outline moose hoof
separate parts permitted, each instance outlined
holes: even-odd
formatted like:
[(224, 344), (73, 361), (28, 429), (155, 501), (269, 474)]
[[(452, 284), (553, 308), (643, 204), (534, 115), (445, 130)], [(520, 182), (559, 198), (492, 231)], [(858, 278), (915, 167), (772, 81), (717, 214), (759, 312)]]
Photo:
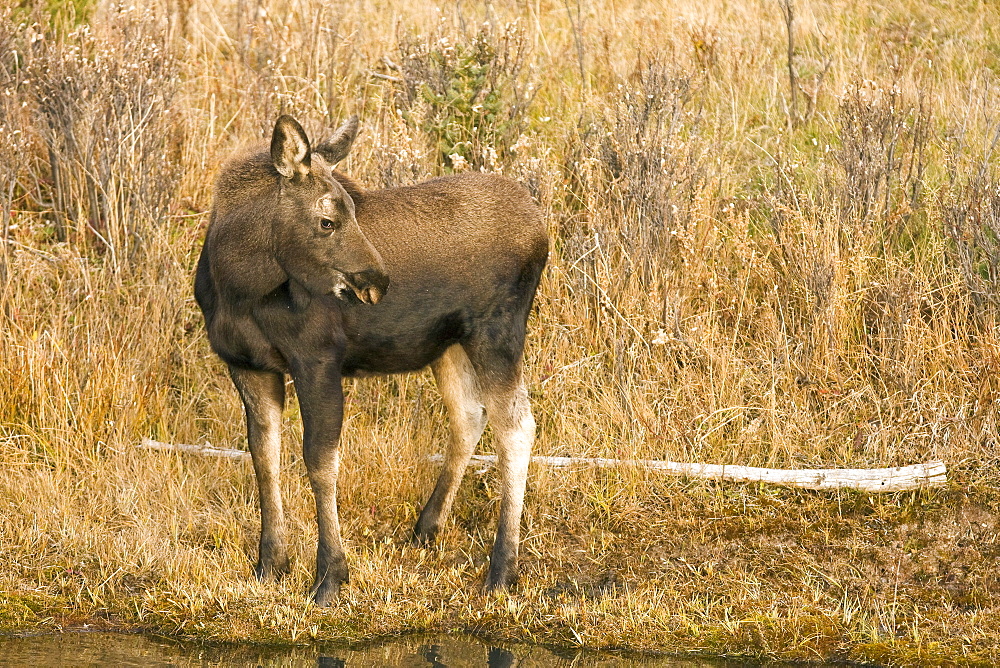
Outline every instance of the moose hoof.
[(438, 527), (422, 527), (419, 522), (415, 525), (411, 535), (411, 542), (415, 545), (421, 547), (429, 547), (434, 541), (438, 532)]
[(314, 604), (320, 607), (326, 607), (331, 605), (337, 601), (343, 581), (332, 577), (328, 577), (315, 583), (310, 592), (310, 597)]
[(288, 557), (277, 559), (262, 559), (257, 562), (254, 567), (254, 572), (255, 576), (258, 581), (264, 581), (279, 580), (290, 571), (290, 567)]
[(517, 573), (516, 568), (507, 568), (495, 569), (491, 568), (484, 585), (484, 591), (488, 592), (505, 590), (513, 588), (517, 582)]

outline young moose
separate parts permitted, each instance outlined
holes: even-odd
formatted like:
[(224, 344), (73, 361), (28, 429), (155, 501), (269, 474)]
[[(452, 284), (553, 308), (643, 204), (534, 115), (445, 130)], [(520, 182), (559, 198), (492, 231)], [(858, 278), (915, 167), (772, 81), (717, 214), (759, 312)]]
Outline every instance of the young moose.
[(295, 383), (303, 421), (303, 456), (316, 503), (319, 536), (313, 597), (318, 605), (330, 604), (348, 578), (336, 503), (344, 376), (412, 372), (430, 364), (449, 414), (451, 437), (441, 475), (413, 530), (416, 541), (430, 541), (444, 522), (470, 458), (489, 418), (497, 434), (498, 467), (502, 482), (499, 522), (486, 583), (488, 589), (510, 586), (516, 580), (520, 521), (528, 462), (536, 430), (520, 368), (528, 315), (547, 256), (548, 242), (540, 212), (524, 188), (500, 177), (475, 173), (435, 179), (413, 186), (367, 192), (332, 167), (347, 155), (359, 128), (356, 116), (342, 125), (331, 140), (312, 147), (302, 127), (290, 116), (278, 118), (269, 149), (262, 147), (236, 156), (224, 166), (216, 183), (210, 224), (197, 269), (195, 295), (204, 315), (212, 348), (225, 361), (245, 407), (248, 439), (259, 490), (261, 529), (256, 576), (277, 577), (288, 569), (285, 523), (279, 486), (280, 430), (286, 373)]

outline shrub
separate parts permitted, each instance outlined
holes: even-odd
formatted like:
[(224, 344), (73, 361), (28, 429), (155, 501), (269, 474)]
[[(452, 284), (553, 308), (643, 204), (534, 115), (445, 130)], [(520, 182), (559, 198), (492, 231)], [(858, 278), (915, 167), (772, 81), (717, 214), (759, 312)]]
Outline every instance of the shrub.
[(486, 24), (471, 40), (451, 38), (442, 34), (426, 39), (402, 38), (399, 44), (403, 89), (400, 103), (405, 118), (428, 137), (436, 149), (439, 162), (448, 170), (460, 170), (470, 166), (475, 169), (496, 169), (511, 156), (511, 150), (526, 126), (528, 109), (532, 100), (532, 87), (524, 81), (527, 46), (523, 30), (515, 23), (509, 23), (500, 31)]
[(109, 9), (96, 29), (81, 25), (63, 37), (51, 32), (37, 35), (24, 64), (30, 81), (31, 107), (34, 117), (31, 129), (43, 150), (35, 158), (26, 188), (33, 190), (37, 205), (50, 211), (51, 232), (57, 240), (73, 240), (107, 252), (115, 269), (127, 265), (139, 249), (148, 225), (163, 222), (180, 176), (177, 156), (170, 150), (179, 144), (180, 120), (170, 109), (179, 88), (178, 68), (153, 17), (132, 8)]

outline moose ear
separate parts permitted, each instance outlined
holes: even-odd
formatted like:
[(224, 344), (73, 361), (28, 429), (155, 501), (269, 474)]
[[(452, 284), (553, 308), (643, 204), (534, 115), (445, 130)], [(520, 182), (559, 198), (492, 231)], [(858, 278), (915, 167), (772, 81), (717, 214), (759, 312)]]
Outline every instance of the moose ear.
[(323, 156), (331, 165), (335, 165), (346, 157), (358, 133), (359, 127), (358, 115), (354, 115), (338, 128), (331, 139), (321, 143), (315, 150)]
[(280, 174), (287, 178), (292, 178), (296, 175), (307, 175), (310, 170), (310, 145), (306, 133), (298, 122), (289, 115), (282, 115), (277, 120), (273, 133), (270, 148), (271, 157), (275, 167)]

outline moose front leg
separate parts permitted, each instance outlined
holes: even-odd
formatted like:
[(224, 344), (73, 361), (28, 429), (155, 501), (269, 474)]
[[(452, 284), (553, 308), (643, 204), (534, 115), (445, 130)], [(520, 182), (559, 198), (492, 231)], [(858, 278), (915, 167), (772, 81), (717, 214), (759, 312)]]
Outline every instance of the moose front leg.
[(258, 487), (261, 524), (257, 565), (254, 570), (258, 580), (279, 577), (288, 572), (289, 562), (287, 553), (285, 523), (279, 481), (281, 438), (280, 434), (282, 413), (285, 397), (283, 374), (243, 369), (230, 366), (230, 374), (245, 406), (248, 445), (251, 453)]
[(315, 581), (310, 594), (317, 605), (324, 606), (331, 604), (337, 597), (342, 584), (348, 582), (349, 574), (341, 540), (336, 494), (340, 458), (339, 443), (343, 412), (343, 394), (339, 368), (331, 363), (293, 364), (292, 374), (296, 387), (303, 424), (303, 456), (316, 504), (318, 529), (318, 540)]

